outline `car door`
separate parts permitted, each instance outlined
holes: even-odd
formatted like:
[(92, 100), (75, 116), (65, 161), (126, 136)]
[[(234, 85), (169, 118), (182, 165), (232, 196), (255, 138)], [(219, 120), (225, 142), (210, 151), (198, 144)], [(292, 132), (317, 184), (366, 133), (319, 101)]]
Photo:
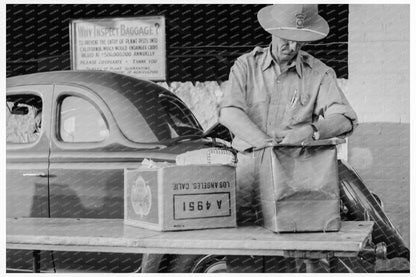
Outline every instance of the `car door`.
[[(6, 97), (6, 217), (49, 217), (48, 189), (49, 171), (48, 167), (50, 127), (51, 101), (53, 85), (32, 85), (28, 86), (22, 86), (8, 87)], [(8, 271), (22, 271), (32, 269), (32, 252), (23, 250), (7, 250), (6, 254)], [(51, 265), (48, 252), (43, 252), (41, 257), (42, 261), (42, 271)]]
[[(50, 217), (69, 218), (123, 218), (124, 206), (124, 196), (123, 192), (124, 180), (124, 167), (128, 166), (123, 161), (122, 156), (123, 151), (117, 143), (121, 135), (106, 104), (98, 95), (84, 87), (67, 85), (56, 85), (54, 91), (53, 111), (51, 139), (50, 172), (54, 177), (50, 179)], [(141, 255), (102, 253), (72, 252), (54, 252), (54, 259), (57, 272), (79, 271), (98, 272), (102, 271), (119, 272), (129, 272), (137, 270), (140, 265)]]

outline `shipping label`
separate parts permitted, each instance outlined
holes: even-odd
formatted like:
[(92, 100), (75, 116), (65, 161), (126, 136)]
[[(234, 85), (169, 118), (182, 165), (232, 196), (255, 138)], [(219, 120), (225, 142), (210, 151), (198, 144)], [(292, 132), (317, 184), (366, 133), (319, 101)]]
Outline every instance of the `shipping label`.
[(184, 219), (199, 219), (203, 218), (226, 217), (231, 216), (230, 196), (230, 192), (217, 192), (212, 193), (186, 194), (173, 194), (173, 204), (174, 218), (175, 220)]

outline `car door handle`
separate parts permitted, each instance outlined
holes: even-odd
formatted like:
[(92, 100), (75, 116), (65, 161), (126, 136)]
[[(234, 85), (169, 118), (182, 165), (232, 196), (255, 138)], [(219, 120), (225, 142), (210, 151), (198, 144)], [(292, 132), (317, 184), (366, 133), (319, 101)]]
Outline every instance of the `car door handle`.
[(23, 176), (26, 177), (49, 177), (49, 175), (42, 172), (38, 172), (36, 173), (23, 173)]

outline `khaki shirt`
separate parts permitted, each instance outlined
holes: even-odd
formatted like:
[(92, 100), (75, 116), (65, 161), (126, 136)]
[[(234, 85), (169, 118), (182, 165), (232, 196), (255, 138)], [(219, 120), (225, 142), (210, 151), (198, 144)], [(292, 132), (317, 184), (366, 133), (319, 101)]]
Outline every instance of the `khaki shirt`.
[[(281, 72), (279, 67), (272, 57), (269, 47), (263, 48), (257, 47), (251, 52), (243, 55), (238, 58), (231, 69), (228, 82), (225, 89), (220, 108), (233, 107), (243, 110), (249, 117), (262, 131), (271, 136), (274, 131), (291, 129), (316, 122), (320, 116), (324, 118), (331, 114), (341, 114), (351, 120), (353, 126), (357, 124), (357, 117), (338, 85), (334, 70), (304, 51), (299, 51), (295, 61), (285, 72)], [(241, 151), (253, 147), (236, 136), (232, 144), (234, 148)]]

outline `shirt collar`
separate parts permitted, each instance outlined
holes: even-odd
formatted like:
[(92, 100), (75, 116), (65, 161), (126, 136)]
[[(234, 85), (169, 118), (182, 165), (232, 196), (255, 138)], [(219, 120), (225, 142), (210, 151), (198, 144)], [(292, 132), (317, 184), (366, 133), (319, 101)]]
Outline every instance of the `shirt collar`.
[[(299, 51), (297, 55), (295, 60), (293, 61), (289, 67), (290, 68), (294, 66), (296, 67), (296, 70), (300, 78), (301, 77), (302, 77), (303, 68), (304, 64), (306, 64), (310, 67), (312, 68), (311, 62), (309, 56), (305, 55), (302, 51)], [(271, 66), (271, 64), (275, 62), (271, 53), (271, 44), (270, 44), (264, 61), (263, 63), (262, 70), (264, 71)]]

